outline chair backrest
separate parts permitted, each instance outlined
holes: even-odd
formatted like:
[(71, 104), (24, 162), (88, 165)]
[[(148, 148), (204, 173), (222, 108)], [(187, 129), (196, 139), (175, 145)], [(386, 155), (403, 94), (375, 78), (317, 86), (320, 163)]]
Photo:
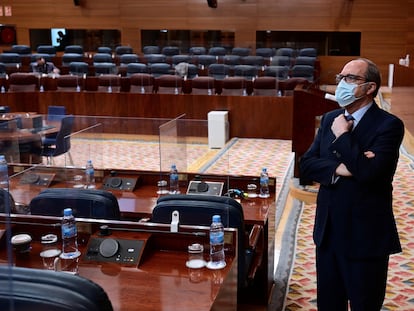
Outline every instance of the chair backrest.
[(260, 96), (275, 96), (277, 93), (278, 82), (276, 78), (275, 77), (267, 76), (263, 76), (256, 78), (253, 82), (253, 95)]
[(173, 66), (183, 62), (186, 63), (190, 63), (191, 61), (191, 56), (189, 55), (179, 54), (181, 55), (173, 55), (171, 58)]
[(112, 311), (113, 308), (108, 296), (101, 286), (83, 277), (62, 272), (57, 272), (46, 270), (34, 269), (3, 265), (0, 265), (0, 310), (6, 310), (25, 311), (23, 310), (40, 311), (46, 310), (51, 311)]
[(246, 82), (244, 78), (240, 77), (228, 77), (222, 80), (222, 88), (221, 95), (232, 95), (241, 96), (245, 95), (245, 88)]
[(83, 54), (75, 53), (67, 53), (65, 52), (62, 56), (62, 65), (64, 66), (68, 66), (73, 62), (82, 62), (84, 61), (84, 57)]
[(148, 67), (146, 64), (142, 63), (130, 63), (126, 65), (127, 69), (126, 72), (127, 76), (129, 76), (136, 73), (148, 73)]
[(14, 213), (16, 208), (15, 207), (15, 202), (12, 196), (9, 192), (2, 188), (0, 188), (0, 213)]
[(313, 57), (317, 57), (317, 49), (315, 48), (303, 48), (299, 50), (298, 56), (304, 56)]
[(156, 93), (165, 94), (180, 94), (182, 91), (183, 78), (182, 77), (178, 75), (174, 75), (166, 74), (167, 75), (162, 75), (160, 76), (156, 79), (158, 88)]
[(252, 65), (236, 65), (234, 68), (234, 76), (238, 77), (242, 77), (246, 79), (247, 80), (251, 80), (255, 79), (258, 75), (258, 69), (256, 66)]
[(223, 59), (223, 63), (232, 67), (236, 66), (241, 64), (241, 59), (243, 58), (239, 55), (225, 55)]
[(117, 72), (117, 67), (115, 63), (108, 62), (104, 62), (102, 63), (95, 63), (94, 66), (95, 76), (105, 75), (112, 74), (116, 74)]
[(139, 63), (139, 56), (137, 54), (131, 53), (133, 54), (123, 54), (119, 56), (121, 66), (125, 66), (130, 63)]
[(314, 80), (314, 72), (315, 70), (313, 66), (307, 65), (294, 65), (292, 68), (291, 73), (291, 77), (297, 77), (304, 78), (311, 82)]
[(246, 56), (250, 55), (251, 54), (251, 50), (250, 48), (238, 47), (234, 47), (232, 50), (231, 54), (233, 55)]
[(83, 76), (88, 74), (89, 68), (89, 67), (88, 63), (84, 62), (80, 62), (74, 61), (69, 64), (69, 73), (73, 75)]
[(213, 55), (209, 55), (203, 54), (201, 55), (197, 55), (196, 60), (197, 64), (201, 67), (207, 67), (212, 64), (217, 63), (216, 57)]
[(250, 55), (248, 56), (242, 57), (242, 64), (248, 65), (252, 65), (258, 67), (262, 67), (265, 65), (265, 61), (264, 57), (256, 55)]
[(130, 92), (133, 93), (153, 93), (154, 78), (151, 74), (145, 73), (134, 73), (129, 77), (130, 79)]
[(97, 53), (93, 55), (93, 60), (94, 64), (99, 63), (112, 63), (113, 61), (112, 56), (110, 54), (106, 53)]
[(293, 57), (294, 55), (294, 50), (291, 48), (278, 48), (276, 51), (276, 55), (280, 56), (284, 56)]
[(189, 48), (189, 54), (192, 55), (201, 55), (206, 54), (206, 48), (201, 46), (194, 46)]
[(275, 54), (275, 50), (272, 48), (257, 48), (255, 52), (256, 55), (261, 56), (267, 58), (273, 57)]
[(238, 271), (239, 285), (241, 287), (246, 276), (246, 261), (245, 236), (246, 230), (245, 226), (243, 209), (240, 203), (229, 197), (223, 196), (197, 195), (191, 195), (177, 194), (164, 196), (159, 198), (156, 205), (153, 210), (150, 222), (170, 224), (172, 212), (177, 210), (179, 213), (179, 223), (185, 225), (192, 225), (211, 226), (212, 215), (220, 215), (224, 228), (234, 228), (238, 229)]
[(284, 55), (277, 55), (273, 57), (272, 56), (272, 60), (270, 64), (270, 65), (279, 66), (286, 66), (291, 67), (292, 62), (291, 57)]
[(54, 154), (54, 156), (60, 155), (65, 153), (69, 151), (71, 147), (71, 139), (70, 135), (72, 131), (74, 116), (70, 115), (66, 116), (61, 119), (61, 126), (58, 133), (57, 132), (56, 141), (56, 146)]
[(120, 220), (120, 214), (119, 205), (115, 196), (110, 192), (105, 190), (95, 189), (58, 188), (49, 188), (42, 191), (30, 201), (30, 211), (32, 215), (57, 216), (63, 216), (63, 212), (64, 208), (68, 207), (72, 208), (74, 216), (77, 217), (101, 219), (107, 219)]
[(159, 46), (154, 46), (150, 45), (152, 46), (144, 46), (143, 49), (143, 54), (158, 54), (162, 51), (161, 50)]
[(97, 52), (100, 53), (106, 53), (112, 55), (112, 48), (104, 46), (100, 46), (97, 48)]
[(215, 63), (214, 64), (210, 64), (208, 67), (208, 75), (216, 79), (217, 80), (222, 80), (227, 77), (229, 76), (230, 70), (230, 66), (225, 64), (221, 64)]
[(145, 54), (144, 56), (146, 61), (148, 65), (151, 65), (155, 63), (166, 63), (167, 61), (167, 57), (163, 54)]
[(1, 53), (0, 56), (0, 61), (6, 65), (6, 67), (14, 67), (21, 66), (21, 55), (17, 53), (14, 53), (8, 52), (6, 53)]
[(209, 55), (218, 56), (223, 56), (227, 54), (227, 53), (226, 49), (227, 48), (219, 46), (221, 47), (211, 47), (208, 52)]
[(56, 82), (57, 84), (57, 90), (60, 91), (76, 91), (78, 88), (81, 89), (83, 84), (83, 79), (80, 77), (76, 75), (59, 75)]
[(167, 56), (171, 56), (180, 54), (180, 50), (178, 46), (165, 46), (164, 48), (163, 46), (161, 53)]
[(66, 113), (66, 108), (65, 106), (61, 106), (52, 105), (48, 106), (48, 111), (47, 120), (50, 121), (58, 121), (62, 120), (65, 117)]
[(154, 77), (158, 77), (162, 75), (169, 74), (171, 73), (172, 68), (170, 64), (161, 62), (162, 63), (153, 63), (150, 65), (149, 66), (150, 72)]
[(83, 47), (80, 45), (69, 45), (65, 47), (64, 52), (65, 53), (74, 53), (83, 55), (84, 51)]
[(26, 45), (13, 45), (10, 50), (12, 53), (16, 53), (21, 55), (23, 56), (27, 56), (31, 54), (32, 53), (31, 48), (30, 46)]
[(289, 68), (288, 66), (274, 65), (270, 65), (272, 66), (267, 66), (264, 71), (264, 76), (275, 77), (281, 80), (287, 79), (289, 74)]
[(98, 77), (98, 91), (103, 92), (109, 92), (110, 89), (113, 92), (119, 92), (121, 87), (121, 77), (117, 75), (113, 74), (105, 74), (107, 75), (102, 75)]
[(317, 57), (305, 56), (299, 56), (295, 58), (294, 63), (296, 65), (306, 65), (315, 66), (316, 58)]
[(23, 73), (17, 72), (19, 73), (12, 73), (9, 77), (9, 91), (16, 92), (30, 92), (35, 91), (37, 86), (39, 82), (38, 78), (33, 74), (31, 73)]
[(115, 51), (116, 55), (129, 54), (135, 53), (133, 51), (133, 48), (130, 46), (117, 46), (115, 49)]
[(52, 45), (39, 45), (36, 50), (38, 54), (48, 54), (52, 56), (56, 55), (56, 47)]
[(192, 94), (201, 95), (213, 95), (215, 91), (215, 80), (213, 77), (205, 76), (199, 76), (192, 79), (191, 84), (191, 92)]

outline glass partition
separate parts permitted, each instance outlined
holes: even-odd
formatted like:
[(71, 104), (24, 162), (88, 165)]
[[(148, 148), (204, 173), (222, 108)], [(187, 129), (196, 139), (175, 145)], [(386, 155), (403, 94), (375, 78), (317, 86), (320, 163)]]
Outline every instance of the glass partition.
[[(19, 131), (19, 124), (22, 121), (18, 118), (11, 118), (5, 114), (0, 118), (0, 154), (3, 154), (5, 157), (7, 162), (20, 162), (20, 152), (18, 135)], [(24, 142), (22, 140), (22, 152), (25, 146), (30, 144), (30, 140), (25, 139)], [(32, 139), (35, 141), (35, 138)]]

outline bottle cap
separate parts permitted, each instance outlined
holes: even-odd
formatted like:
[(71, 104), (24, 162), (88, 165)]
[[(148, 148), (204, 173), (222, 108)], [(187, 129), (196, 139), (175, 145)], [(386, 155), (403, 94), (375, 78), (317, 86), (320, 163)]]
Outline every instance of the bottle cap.
[(4, 155), (0, 155), (0, 161), (5, 161), (5, 156)]
[(65, 208), (64, 211), (64, 216), (68, 216), (72, 215), (72, 209), (70, 208)]
[(214, 223), (215, 222), (220, 222), (221, 220), (221, 216), (219, 215), (213, 215), (212, 219)]

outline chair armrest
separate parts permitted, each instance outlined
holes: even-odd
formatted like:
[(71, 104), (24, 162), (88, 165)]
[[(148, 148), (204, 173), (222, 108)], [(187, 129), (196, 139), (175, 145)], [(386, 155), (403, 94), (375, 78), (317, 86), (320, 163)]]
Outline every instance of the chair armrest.
[(261, 238), (263, 239), (262, 232), (263, 234), (263, 226), (255, 224), (249, 234), (249, 240), (248, 238), (249, 244), (249, 248), (253, 250), (255, 250)]
[(263, 250), (265, 241), (264, 240), (264, 233), (263, 226), (259, 225), (254, 225), (251, 230), (249, 236), (249, 247), (254, 254), (248, 272), (247, 276), (249, 280), (254, 280), (257, 269), (262, 265), (263, 259)]

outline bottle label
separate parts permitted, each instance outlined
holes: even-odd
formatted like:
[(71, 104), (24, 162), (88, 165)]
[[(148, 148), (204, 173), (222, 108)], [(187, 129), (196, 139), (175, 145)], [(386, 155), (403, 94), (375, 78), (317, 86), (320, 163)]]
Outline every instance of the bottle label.
[(261, 177), (260, 180), (260, 184), (264, 185), (262, 184), (268, 184), (268, 179), (269, 181), (268, 177)]
[(220, 244), (224, 243), (224, 232), (220, 231), (216, 232), (211, 232), (210, 235), (210, 243), (213, 244)]
[(178, 179), (178, 174), (171, 174), (170, 176), (170, 180), (177, 181)]
[(62, 237), (65, 238), (71, 238), (76, 236), (77, 235), (76, 226), (71, 226), (63, 225), (62, 228)]

